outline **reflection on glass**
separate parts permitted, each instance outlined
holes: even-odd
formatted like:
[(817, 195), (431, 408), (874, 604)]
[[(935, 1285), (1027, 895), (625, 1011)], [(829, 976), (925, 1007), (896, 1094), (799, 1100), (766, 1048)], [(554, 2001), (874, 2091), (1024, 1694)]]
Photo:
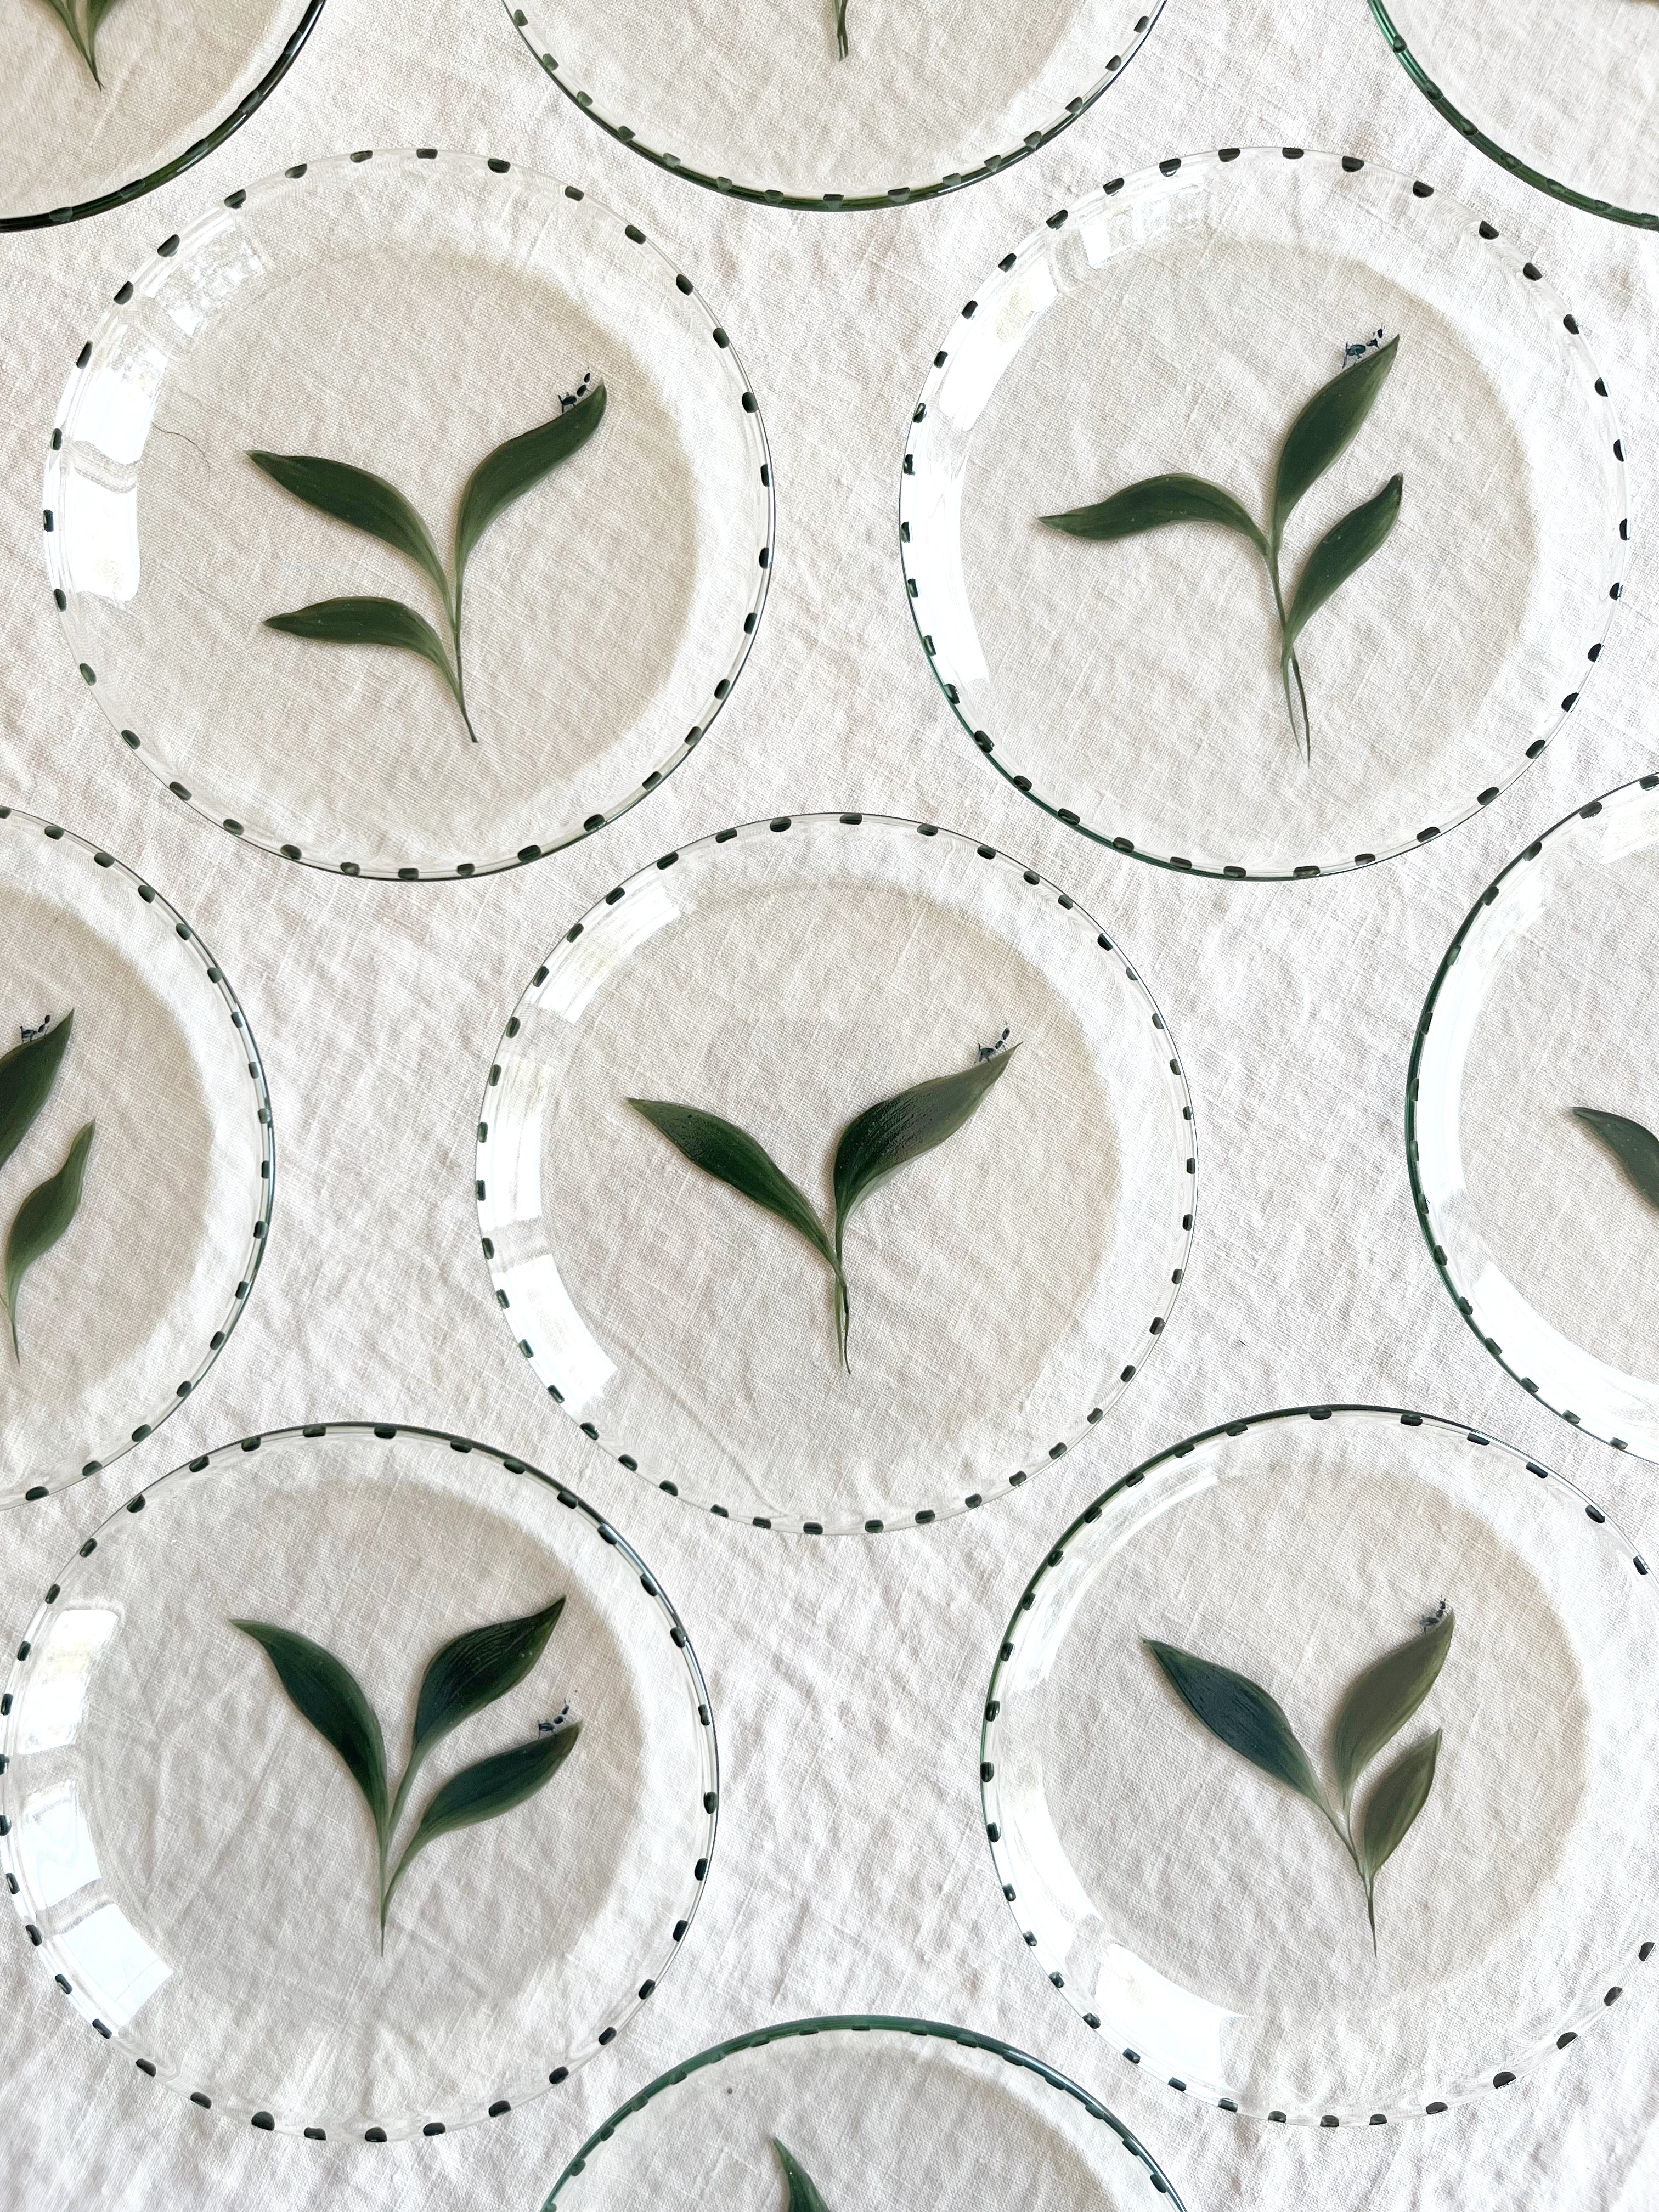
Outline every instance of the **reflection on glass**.
[(45, 1639), (37, 1646), (26, 1690), (18, 1745), (19, 1757), (73, 1743), (79, 1728), (92, 1669), (98, 1654), (118, 1625), (118, 1613), (106, 1607), (70, 1607), (55, 1615)]
[(40, 1909), (48, 1909), (98, 1878), (100, 1870), (89, 1829), (82, 1814), (77, 1782), (73, 1778), (26, 1798), (15, 1830), (21, 1880), (27, 1897)]
[(55, 1949), (68, 1960), (71, 1978), (100, 2020), (114, 2030), (123, 2028), (171, 1976), (172, 1968), (147, 1944), (117, 1906), (107, 1902), (68, 1932), (56, 1936)]

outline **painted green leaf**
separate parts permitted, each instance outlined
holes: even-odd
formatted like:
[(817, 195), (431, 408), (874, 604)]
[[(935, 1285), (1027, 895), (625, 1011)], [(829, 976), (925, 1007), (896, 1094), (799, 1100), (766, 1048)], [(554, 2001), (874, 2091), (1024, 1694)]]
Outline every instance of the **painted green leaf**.
[(1403, 478), (1396, 473), (1376, 495), (1346, 515), (1317, 543), (1303, 568), (1285, 625), (1284, 638), (1286, 653), (1307, 623), (1335, 592), (1378, 551), (1394, 530), (1402, 501)]
[(1285, 523), (1297, 504), (1347, 447), (1364, 424), (1395, 364), (1400, 342), (1397, 337), (1342, 370), (1307, 402), (1286, 434), (1276, 474), (1270, 537), (1275, 556), (1281, 544)]
[(773, 2146), (789, 2186), (789, 2195), (786, 2212), (829, 2212), (823, 2198), (813, 2181), (787, 2148), (775, 2136)]
[(382, 645), (418, 653), (439, 669), (459, 701), (459, 683), (442, 643), (434, 628), (417, 611), (394, 599), (369, 597), (335, 599), (266, 618), (264, 626), (287, 635), (331, 643)]
[(381, 1913), (382, 1929), (392, 1894), (410, 1863), (433, 1840), (460, 1828), (487, 1821), (509, 1811), (535, 1795), (549, 1782), (571, 1753), (580, 1733), (580, 1724), (574, 1723), (468, 1766), (443, 1784), (428, 1802), (385, 1889)]
[(60, 1169), (27, 1196), (11, 1225), (5, 1250), (6, 1298), (15, 1356), (21, 1358), (17, 1320), (18, 1294), (29, 1269), (60, 1240), (74, 1221), (81, 1203), (86, 1162), (95, 1132), (95, 1122), (88, 1122), (77, 1133)]
[(1207, 1729), (1237, 1753), (1329, 1814), (1324, 1791), (1308, 1757), (1279, 1705), (1265, 1690), (1243, 1674), (1155, 1639), (1142, 1640), (1184, 1704)]
[(116, 3), (118, 0), (88, 0), (87, 16), (87, 50), (88, 61), (95, 79), (101, 83), (96, 64), (96, 44), (99, 31), (106, 17)]
[(1241, 533), (1265, 554), (1266, 544), (1261, 532), (1242, 504), (1225, 490), (1201, 478), (1184, 474), (1172, 474), (1141, 480), (1099, 503), (1039, 518), (1049, 527), (1094, 541), (1110, 541), (1183, 521), (1219, 523)]
[(1352, 1684), (1339, 1709), (1334, 1726), (1334, 1755), (1339, 1803), (1346, 1816), (1360, 1773), (1412, 1718), (1432, 1688), (1449, 1652), (1455, 1627), (1455, 1614), (1449, 1610), (1432, 1626), (1374, 1662)]
[(1404, 1753), (1376, 1783), (1365, 1805), (1358, 1840), (1358, 1856), (1366, 1887), (1369, 1919), (1375, 1948), (1376, 1935), (1374, 1891), (1377, 1874), (1399, 1847), (1423, 1809), (1433, 1785), (1442, 1733), (1437, 1729)]
[[(1625, 1116), (1584, 1107), (1571, 1109), (1574, 1117), (1583, 1122), (1617, 1160), (1631, 1183), (1650, 1205), (1659, 1208), (1659, 1140), (1644, 1126)], [(0, 1078), (7, 1063), (0, 1061)]]
[(838, 0), (836, 13), (836, 33), (838, 56), (842, 58), (847, 58), (849, 51), (846, 24), (848, 0)]
[(468, 1630), (445, 1645), (428, 1663), (419, 1692), (409, 1759), (393, 1803), (389, 1825), (394, 1830), (417, 1771), (434, 1746), (457, 1726), (506, 1694), (534, 1668), (566, 1602), (562, 1595), (537, 1613)]
[(455, 533), (456, 602), (459, 604), (461, 582), (471, 550), (500, 514), (588, 441), (599, 426), (608, 404), (605, 386), (601, 380), (573, 405), (543, 424), (502, 444), (481, 462), (468, 482), (462, 498)]
[(925, 1082), (866, 1109), (848, 1125), (837, 1146), (833, 1170), (838, 1333), (843, 1365), (848, 1365), (850, 1306), (842, 1263), (843, 1239), (848, 1224), (857, 1208), (901, 1168), (939, 1146), (970, 1119), (1012, 1061), (1017, 1044), (954, 1073)]
[(690, 1106), (664, 1101), (629, 1097), (627, 1102), (694, 1164), (786, 1222), (834, 1268), (836, 1255), (810, 1202), (754, 1138), (722, 1116)]
[(82, 33), (69, 0), (47, 0), (47, 3), (59, 20), (81, 57), (93, 75), (95, 82), (100, 82), (94, 56)]
[(898, 1170), (939, 1146), (969, 1120), (1010, 1066), (1018, 1048), (1016, 1044), (964, 1069), (921, 1084), (866, 1109), (848, 1125), (837, 1146), (833, 1172), (837, 1252), (846, 1227), (857, 1208)]
[(63, 1020), (12, 1048), (0, 1060), (0, 1170), (3, 1168), (32, 1126), (45, 1104), (70, 1042), (74, 1018), (72, 1010)]
[(387, 1786), (383, 1740), (379, 1721), (357, 1681), (344, 1664), (323, 1647), (297, 1632), (262, 1622), (238, 1619), (229, 1623), (260, 1644), (270, 1660), (283, 1687), (296, 1709), (337, 1753), (369, 1806), (382, 1861), (389, 1832)]
[(349, 464), (314, 456), (285, 455), (255, 450), (248, 457), (280, 486), (309, 505), (391, 545), (420, 567), (437, 586), (447, 606), (448, 586), (441, 559), (421, 517), (397, 488), (383, 477)]

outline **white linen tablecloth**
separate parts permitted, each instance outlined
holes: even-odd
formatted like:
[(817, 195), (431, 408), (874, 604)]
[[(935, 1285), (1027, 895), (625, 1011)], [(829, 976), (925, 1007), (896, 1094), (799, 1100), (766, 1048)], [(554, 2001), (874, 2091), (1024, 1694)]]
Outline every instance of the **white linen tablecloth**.
[[(1437, 182), (1522, 240), (1573, 307), (1611, 387), (1638, 491), (1652, 446), (1655, 305), (1643, 237), (1560, 209), (1462, 147), (1391, 59), (1361, 0), (1176, 0), (1122, 82), (1046, 151), (985, 185), (915, 210), (840, 218), (733, 205), (653, 169), (585, 122), (543, 77), (493, 0), (331, 0), (290, 78), (228, 147), (151, 198), (92, 222), (0, 241), (0, 797), (89, 834), (150, 878), (203, 932), (247, 1007), (276, 1102), (279, 1186), (269, 1255), (249, 1311), (199, 1395), (112, 1473), (9, 1517), (0, 1558), (0, 1632), (14, 1641), (52, 1575), (111, 1507), (195, 1451), (261, 1428), (335, 1416), (412, 1421), (483, 1437), (553, 1471), (615, 1518), (681, 1607), (714, 1690), (725, 1772), (720, 1836), (707, 1902), (671, 1975), (611, 2047), (563, 2088), (493, 2124), (392, 2147), (273, 2138), (192, 2109), (101, 2043), (50, 1985), (9, 1913), (0, 1914), (0, 2208), (533, 2208), (590, 2128), (673, 2060), (757, 2024), (815, 2012), (884, 2010), (959, 2021), (1004, 2036), (1076, 2075), (1145, 2137), (1194, 2212), (1260, 2207), (1618, 2212), (1659, 2202), (1659, 1992), (1644, 1984), (1544, 2076), (1418, 2126), (1310, 2133), (1234, 2121), (1142, 2079), (1089, 2033), (1031, 1964), (997, 1889), (981, 1824), (976, 1774), (979, 1712), (997, 1637), (1030, 1570), (1076, 1510), (1133, 1462), (1205, 1425), (1277, 1404), (1364, 1399), (1440, 1411), (1506, 1437), (1577, 1478), (1650, 1551), (1659, 1540), (1654, 1473), (1575, 1434), (1523, 1395), (1485, 1355), (1437, 1283), (1412, 1214), (1401, 1126), (1411, 1030), (1447, 939), (1498, 866), (1569, 807), (1655, 764), (1644, 708), (1658, 667), (1645, 542), (1634, 526), (1627, 598), (1586, 699), (1540, 764), (1480, 818), (1407, 860), (1338, 881), (1231, 887), (1165, 875), (1073, 836), (995, 778), (951, 722), (916, 644), (900, 582), (895, 520), (899, 462), (914, 396), (951, 316), (994, 263), (1048, 212), (1117, 173), (1216, 143), (1290, 143), (1357, 151)], [(709, 740), (659, 793), (597, 839), (521, 872), (471, 884), (353, 884), (248, 850), (180, 807), (123, 748), (74, 674), (40, 558), (39, 468), (63, 380), (104, 302), (155, 242), (234, 187), (308, 155), (414, 143), (473, 149), (577, 179), (682, 254), (742, 349), (771, 434), (780, 506), (776, 580), (750, 665)], [(548, 1406), (503, 1328), (480, 1261), (471, 1184), (477, 1099), (499, 1029), (536, 961), (574, 916), (635, 867), (702, 832), (780, 811), (854, 806), (917, 815), (978, 834), (1044, 869), (1121, 935), (1170, 1018), (1197, 1097), (1201, 1185), (1194, 1264), (1165, 1344), (1087, 1447), (980, 1515), (870, 1542), (794, 1540), (702, 1516), (624, 1474)]]

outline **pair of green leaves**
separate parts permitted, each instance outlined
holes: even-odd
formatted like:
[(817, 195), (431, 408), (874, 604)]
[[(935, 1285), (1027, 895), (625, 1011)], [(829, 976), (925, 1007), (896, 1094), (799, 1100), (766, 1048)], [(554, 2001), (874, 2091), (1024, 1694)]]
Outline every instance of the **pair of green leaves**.
[(1575, 1118), (1583, 1122), (1614, 1158), (1634, 1188), (1653, 1206), (1659, 1210), (1659, 1139), (1640, 1123), (1622, 1115), (1581, 1106), (1571, 1109)]
[[(21, 1361), (17, 1316), (20, 1291), (27, 1273), (65, 1234), (80, 1210), (87, 1159), (95, 1133), (95, 1122), (88, 1121), (78, 1131), (59, 1170), (28, 1193), (10, 1224), (4, 1253), (6, 1303), (15, 1357)], [(4, 1168), (46, 1105), (71, 1038), (74, 1017), (72, 1010), (59, 1024), (48, 1024), (0, 1058), (0, 1172)]]
[(1279, 624), (1281, 679), (1293, 734), (1310, 761), (1311, 737), (1305, 692), (1294, 647), (1305, 626), (1340, 588), (1382, 547), (1400, 514), (1404, 481), (1399, 474), (1331, 528), (1310, 553), (1287, 606), (1281, 580), (1280, 558), (1285, 527), (1296, 507), (1357, 436), (1395, 363), (1398, 337), (1346, 367), (1307, 402), (1290, 428), (1279, 458), (1268, 526), (1264, 532), (1237, 498), (1210, 481), (1176, 473), (1142, 480), (1096, 504), (1039, 518), (1047, 526), (1071, 535), (1104, 543), (1182, 522), (1218, 523), (1245, 538), (1262, 559), (1269, 575)]
[(773, 2146), (788, 2185), (788, 2197), (786, 2212), (829, 2212), (824, 2199), (811, 2178), (787, 2148), (775, 2136)]
[(455, 1728), (506, 1694), (532, 1670), (561, 1614), (563, 1596), (537, 1613), (467, 1631), (445, 1645), (428, 1663), (420, 1690), (408, 1759), (394, 1795), (390, 1791), (384, 1741), (377, 1717), (350, 1669), (325, 1648), (295, 1632), (247, 1619), (230, 1622), (264, 1649), (291, 1703), (339, 1755), (369, 1807), (376, 1833), (381, 1948), (392, 1897), (414, 1858), (441, 1836), (501, 1815), (539, 1792), (575, 1747), (580, 1723), (561, 1725), (462, 1769), (430, 1797), (388, 1876), (391, 1847), (411, 1787), (428, 1753)]
[(1421, 1813), (1432, 1787), (1442, 1736), (1437, 1729), (1407, 1750), (1374, 1784), (1356, 1826), (1353, 1798), (1364, 1771), (1407, 1723), (1432, 1689), (1449, 1650), (1455, 1615), (1444, 1610), (1416, 1636), (1373, 1663), (1352, 1683), (1338, 1709), (1333, 1732), (1334, 1798), (1326, 1788), (1278, 1703), (1261, 1686), (1239, 1673), (1162, 1642), (1144, 1638), (1146, 1647), (1183, 1703), (1212, 1735), (1252, 1764), (1313, 1804), (1330, 1824), (1351, 1857), (1364, 1887), (1372, 1942), (1376, 1951), (1375, 1887), (1377, 1876)]
[(477, 736), (466, 708), (461, 643), (463, 587), (467, 562), (478, 541), (504, 511), (586, 444), (598, 428), (606, 410), (606, 386), (585, 381), (577, 394), (567, 395), (556, 417), (497, 447), (477, 465), (464, 489), (454, 531), (452, 579), (422, 518), (409, 501), (387, 479), (345, 463), (309, 456), (251, 451), (249, 458), (281, 487), (309, 505), (393, 547), (422, 571), (438, 590), (449, 637), (449, 647), (426, 617), (402, 601), (377, 596), (331, 599), (266, 618), (265, 626), (283, 633), (325, 642), (392, 647), (422, 655), (441, 673), (474, 743)]
[(682, 1103), (632, 1097), (627, 1101), (695, 1165), (787, 1223), (827, 1264), (834, 1276), (837, 1343), (842, 1365), (851, 1370), (848, 1353), (850, 1307), (843, 1262), (844, 1233), (856, 1209), (899, 1169), (942, 1144), (971, 1117), (1006, 1070), (1017, 1048), (998, 1047), (968, 1069), (927, 1081), (871, 1106), (848, 1125), (837, 1145), (833, 1168), (833, 1241), (807, 1197), (751, 1135), (718, 1115)]
[(83, 21), (76, 17), (75, 0), (46, 0), (95, 81), (101, 86), (96, 59), (96, 40), (101, 24), (115, 3), (115, 0), (84, 0)]

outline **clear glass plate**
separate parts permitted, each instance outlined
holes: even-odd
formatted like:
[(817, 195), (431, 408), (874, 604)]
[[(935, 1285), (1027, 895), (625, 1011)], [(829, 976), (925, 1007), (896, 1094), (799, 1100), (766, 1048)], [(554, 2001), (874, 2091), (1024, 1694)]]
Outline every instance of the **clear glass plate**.
[(796, 2021), (740, 2035), (686, 2060), (632, 2097), (580, 2148), (552, 2189), (543, 2212), (636, 2212), (643, 2205), (704, 2203), (733, 2212), (781, 2212), (790, 2193), (773, 2143), (781, 2142), (816, 2185), (828, 2212), (931, 2212), (956, 2203), (1022, 2208), (1022, 2212), (1092, 2212), (1151, 2206), (1154, 2194), (1179, 2212), (1182, 2202), (1152, 2157), (1119, 2120), (1074, 2082), (1024, 2052), (968, 2029), (902, 2018), (855, 2015)]
[[(413, 1428), (333, 1424), (252, 1437), (192, 1462), (136, 1496), (98, 1529), (46, 1593), (9, 1672), (0, 1730), (0, 1871), (42, 1966), (125, 2061), (212, 2111), (264, 2130), (382, 2141), (467, 2124), (541, 2096), (613, 2039), (671, 1965), (700, 1899), (715, 1834), (719, 1764), (705, 1682), (675, 1609), (635, 1553), (591, 1507), (541, 1474), (482, 1444)], [(487, 1821), (440, 1834), (408, 1867), (379, 1941), (374, 1822), (343, 1759), (284, 1695), (270, 1659), (234, 1621), (269, 1623), (319, 1644), (349, 1670), (380, 1723), (390, 1778), (402, 1771), (426, 1664), (451, 1638), (539, 1612), (561, 1596), (564, 1608), (529, 1674), (434, 1745), (394, 1836), (394, 1859), (430, 1792), (475, 1763), (579, 1723), (575, 1744), (540, 1791)]]
[(1530, 1), (1501, 9), (1480, 9), (1442, 0), (1370, 0), (1371, 13), (1413, 81), (1461, 136), (1520, 179), (1588, 212), (1644, 228), (1659, 228), (1659, 28), (1645, 0), (1589, 0), (1569, 17)]
[[(100, 213), (143, 196), (173, 179), (223, 143), (256, 110), (286, 74), (321, 14), (323, 0), (233, 0), (191, 21), (187, 34), (151, 0), (121, 0), (103, 20), (95, 40), (96, 80), (55, 10), (57, 0), (20, 0), (7, 13), (7, 67), (0, 85), (0, 233), (53, 226)], [(83, 36), (88, 0), (64, 0)]]
[[(1197, 1186), (1190, 1093), (1163, 1017), (1124, 951), (1066, 894), (1010, 856), (931, 825), (857, 814), (787, 817), (721, 831), (641, 870), (574, 925), (535, 975), (506, 1027), (480, 1107), (476, 1196), (489, 1278), (520, 1352), (562, 1411), (627, 1468), (721, 1516), (817, 1534), (931, 1522), (1012, 1488), (1090, 1435), (1161, 1336), (1188, 1260)], [(824, 1221), (833, 1221), (831, 1167), (840, 1133), (866, 1106), (986, 1059), (1006, 1032), (1015, 1055), (967, 1125), (872, 1194), (846, 1231), (849, 1370), (839, 1359), (832, 1273), (801, 1235), (684, 1158), (628, 1101), (660, 1099), (727, 1117), (762, 1145)]]
[[(734, 198), (813, 210), (869, 210), (926, 200), (999, 173), (1050, 142), (1115, 82), (1161, 15), (1164, 0), (1028, 0), (1017, 9), (961, 0), (945, 20), (895, 0), (766, 0), (739, 11), (701, 0), (669, 19), (646, 1), (501, 0), (522, 40), (557, 88), (611, 136), (661, 167)], [(837, 15), (843, 16), (848, 52), (838, 54)]]
[(0, 1173), (0, 1244), (33, 1192), (61, 1172), (84, 1125), (95, 1124), (74, 1217), (18, 1284), (17, 1349), (0, 1317), (0, 1507), (40, 1498), (102, 1469), (151, 1434), (202, 1382), (243, 1310), (263, 1258), (274, 1194), (275, 1156), (270, 1097), (258, 1048), (233, 988), (194, 930), (155, 889), (100, 848), (33, 816), (0, 806), (0, 928), (9, 994), (0, 1052), (8, 1054), (32, 1031), (75, 1018), (47, 1097)]
[[(127, 744), (181, 801), (270, 851), (360, 876), (467, 876), (528, 861), (603, 827), (663, 781), (704, 735), (743, 665), (765, 601), (775, 514), (765, 431), (735, 349), (691, 282), (637, 229), (580, 191), (491, 158), (410, 149), (329, 158), (231, 193), (121, 287), (70, 374), (48, 452), (44, 495), (46, 565), (79, 673)], [(396, 599), (447, 636), (443, 597), (410, 558), (280, 489), (249, 453), (322, 456), (387, 477), (420, 514), (445, 562), (464, 487), (487, 454), (559, 414), (589, 374), (606, 387), (605, 415), (587, 442), (499, 514), (466, 566), (462, 653), (469, 730), (440, 671), (416, 652), (276, 633), (265, 620), (333, 598)]]
[[(1583, 688), (1623, 586), (1626, 473), (1612, 406), (1576, 322), (1521, 246), (1429, 186), (1353, 158), (1262, 148), (1172, 158), (1054, 215), (981, 283), (945, 337), (916, 408), (900, 485), (901, 555), (916, 629), (949, 704), (990, 763), (1047, 812), (1095, 840), (1174, 869), (1231, 877), (1293, 878), (1363, 866), (1431, 841), (1494, 799), (1542, 750)], [(1101, 544), (1040, 526), (1039, 517), (1095, 504), (1140, 479), (1181, 472), (1218, 483), (1264, 526), (1281, 446), (1301, 407), (1379, 334), (1400, 349), (1368, 422), (1292, 514), (1284, 542), (1285, 599), (1322, 535), (1399, 474), (1404, 489), (1398, 526), (1301, 634), (1311, 757), (1293, 735), (1279, 672), (1277, 620), (1267, 566), (1237, 531), (1192, 523)]]
[[(1067, 2002), (1141, 2070), (1204, 2102), (1276, 2122), (1382, 2125), (1510, 2085), (1601, 2021), (1652, 1948), (1659, 1858), (1659, 1778), (1651, 1689), (1659, 1647), (1654, 1586), (1628, 1538), (1572, 1484), (1482, 1434), (1413, 1412), (1340, 1407), (1274, 1412), (1190, 1437), (1117, 1481), (1056, 1541), (1014, 1613), (992, 1675), (981, 1745), (984, 1809), (997, 1875), (1027, 1947)], [(1212, 1735), (1177, 1696), (1143, 1638), (1243, 1674), (1277, 1701), (1335, 1802), (1333, 1741), (1341, 1700), (1360, 1674), (1443, 1619), (1452, 1614), (1442, 1669), (1421, 1706), (1361, 1771), (1352, 1829), (1362, 1845), (1374, 1798), (1401, 1759), (1441, 1736), (1427, 1800), (1375, 1880), (1376, 1953), (1357, 1866), (1317, 1808)]]
[(1578, 809), (1516, 857), (1480, 899), (1447, 951), (1419, 1022), (1407, 1086), (1407, 1155), (1419, 1217), (1443, 1282), (1485, 1347), (1523, 1388), (1577, 1428), (1650, 1462), (1659, 1458), (1659, 1214), (1573, 1111), (1580, 1106), (1659, 1127), (1646, 1015), (1659, 975), (1659, 779), (1650, 775)]

